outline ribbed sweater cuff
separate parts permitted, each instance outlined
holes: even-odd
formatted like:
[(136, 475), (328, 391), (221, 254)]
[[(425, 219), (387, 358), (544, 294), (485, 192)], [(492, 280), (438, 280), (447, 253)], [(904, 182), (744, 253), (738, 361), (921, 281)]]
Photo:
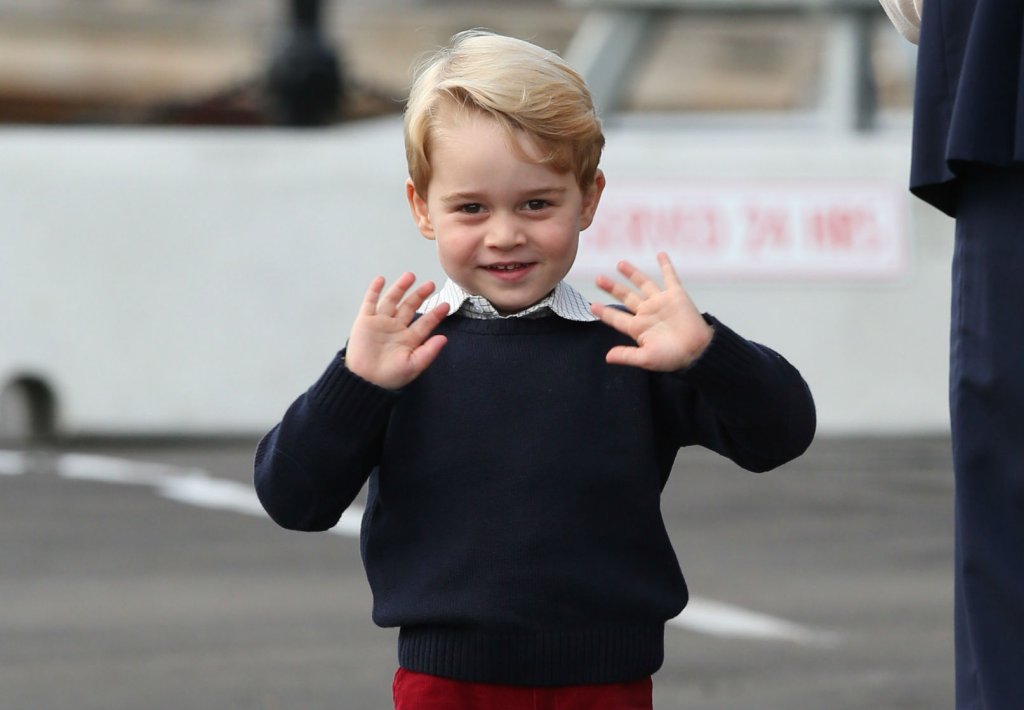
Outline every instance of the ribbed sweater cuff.
[(394, 392), (380, 387), (351, 372), (345, 365), (345, 351), (341, 350), (318, 380), (313, 384), (308, 393), (314, 404), (329, 416), (347, 419), (355, 419), (364, 424), (375, 421), (380, 417), (387, 416), (398, 395)]
[(572, 630), (535, 632), (511, 631), (506, 633), (473, 631), (461, 628), (426, 627), (401, 629), (399, 637), (399, 663), (407, 670), (466, 681), (496, 684), (536, 686), (556, 686), (626, 682), (650, 676), (661, 667), (664, 656), (664, 625), (641, 625), (588, 628)]
[(687, 368), (677, 373), (702, 387), (708, 387), (718, 391), (727, 391), (750, 386), (748, 373), (760, 372), (764, 364), (765, 357), (778, 357), (744, 338), (712, 316), (705, 314), (704, 318), (714, 329), (714, 334), (710, 343), (698, 359)]

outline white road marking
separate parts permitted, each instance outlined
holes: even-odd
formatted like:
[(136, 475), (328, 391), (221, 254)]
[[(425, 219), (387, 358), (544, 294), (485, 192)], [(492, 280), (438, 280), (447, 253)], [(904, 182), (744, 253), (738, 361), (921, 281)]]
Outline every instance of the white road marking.
[[(128, 460), (98, 455), (69, 453), (50, 456), (47, 461), (57, 474), (65, 479), (151, 487), (159, 495), (170, 500), (203, 508), (228, 511), (263, 518), (267, 517), (251, 485), (232, 480), (213, 478), (200, 469)], [(680, 615), (669, 621), (669, 625), (720, 638), (781, 641), (816, 647), (835, 647), (843, 641), (840, 633), (809, 628), (789, 621), (710, 599), (691, 597), (686, 608)], [(24, 452), (0, 450), (0, 476), (24, 475), (30, 471), (30, 456)], [(361, 506), (353, 504), (345, 512), (336, 526), (328, 532), (341, 536), (358, 538), (363, 511)]]
[(721, 602), (692, 596), (684, 611), (667, 623), (700, 633), (722, 638), (738, 638), (786, 641), (802, 645), (826, 648), (832, 648), (842, 643), (842, 635), (835, 632), (813, 629), (782, 619)]
[[(251, 485), (232, 480), (211, 477), (204, 470), (143, 462), (86, 454), (63, 454), (55, 457), (54, 468), (60, 476), (68, 479), (148, 486), (154, 488), (159, 495), (168, 499), (202, 508), (224, 510), (263, 518), (267, 516)], [(345, 512), (337, 525), (329, 531), (334, 534), (358, 537), (363, 510), (359, 505), (353, 504)]]
[(11, 476), (22, 475), (28, 472), (29, 468), (29, 459), (28, 455), (22, 452), (0, 450), (0, 476)]

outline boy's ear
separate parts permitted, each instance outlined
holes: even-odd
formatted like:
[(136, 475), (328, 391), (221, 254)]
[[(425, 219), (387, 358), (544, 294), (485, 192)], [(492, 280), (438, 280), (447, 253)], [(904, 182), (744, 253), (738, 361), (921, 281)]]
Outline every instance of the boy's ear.
[(431, 240), (435, 239), (435, 233), (430, 219), (426, 201), (423, 197), (419, 195), (411, 179), (407, 179), (406, 184), (406, 193), (414, 221), (424, 237)]
[(584, 193), (580, 217), (580, 231), (585, 230), (591, 225), (604, 188), (606, 183), (605, 176), (601, 170), (596, 170), (594, 181)]

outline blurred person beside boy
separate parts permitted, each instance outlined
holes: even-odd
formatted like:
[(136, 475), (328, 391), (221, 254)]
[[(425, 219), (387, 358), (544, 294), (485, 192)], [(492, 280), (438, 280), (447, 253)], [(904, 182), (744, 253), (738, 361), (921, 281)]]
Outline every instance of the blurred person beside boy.
[(950, 375), (950, 407), (955, 489), (955, 547), (954, 602), (956, 676), (957, 710), (1009, 710), (1024, 707), (1024, 521), (1024, 259), (1024, 0), (882, 0), (882, 5), (902, 35), (918, 45), (910, 187), (913, 193), (956, 220), (952, 280)]

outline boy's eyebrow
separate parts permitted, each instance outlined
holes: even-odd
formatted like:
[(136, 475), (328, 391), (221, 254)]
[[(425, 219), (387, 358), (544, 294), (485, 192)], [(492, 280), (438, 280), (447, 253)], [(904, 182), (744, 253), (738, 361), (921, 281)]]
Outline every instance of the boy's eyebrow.
[[(443, 203), (453, 203), (469, 201), (476, 201), (481, 199), (481, 193), (470, 191), (458, 191), (441, 196), (440, 201)], [(560, 195), (567, 192), (567, 188), (559, 186), (545, 186), (524, 191), (520, 197), (527, 198), (543, 195), (550, 195), (555, 194)]]
[(542, 187), (527, 191), (523, 194), (528, 195), (533, 195), (562, 194), (566, 192), (568, 188), (557, 186), (552, 186), (548, 187)]
[(451, 203), (469, 201), (476, 201), (480, 196), (476, 193), (468, 191), (460, 191), (441, 196), (440, 200), (443, 203)]

